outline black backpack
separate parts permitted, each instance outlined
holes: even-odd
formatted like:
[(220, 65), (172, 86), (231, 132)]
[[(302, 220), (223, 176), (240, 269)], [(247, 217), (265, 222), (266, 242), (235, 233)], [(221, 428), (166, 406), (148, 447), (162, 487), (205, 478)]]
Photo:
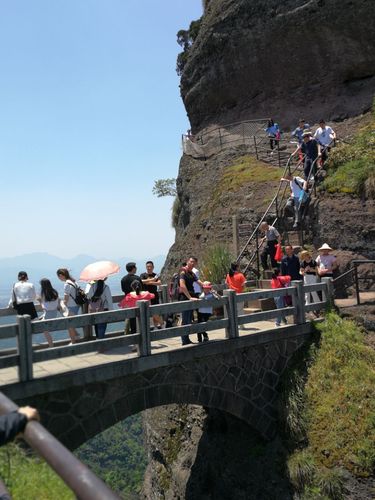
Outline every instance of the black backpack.
[(73, 299), (77, 305), (81, 306), (87, 303), (88, 301), (88, 299), (84, 291), (79, 286), (72, 282), (72, 284), (74, 287), (76, 291), (76, 296), (74, 297), (71, 296), (73, 295), (70, 295)]
[(179, 282), (180, 280), (180, 274), (178, 273), (174, 273), (171, 281), (170, 286), (169, 293), (172, 300), (178, 300), (179, 296), (180, 288)]

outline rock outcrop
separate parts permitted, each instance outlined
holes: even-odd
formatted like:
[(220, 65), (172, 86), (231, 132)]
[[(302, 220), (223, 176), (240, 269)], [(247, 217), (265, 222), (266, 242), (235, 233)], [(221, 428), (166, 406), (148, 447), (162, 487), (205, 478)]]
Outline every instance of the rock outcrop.
[(304, 116), (310, 122), (317, 122), (321, 116), (331, 120), (338, 120), (357, 115), (371, 107), (375, 84), (375, 3), (371, 0), (269, 0), (210, 0), (206, 6), (199, 33), (188, 53), (181, 79), (181, 93), (194, 133), (211, 124), (224, 124), (244, 119), (273, 116), (285, 127), (295, 124), (299, 116)]

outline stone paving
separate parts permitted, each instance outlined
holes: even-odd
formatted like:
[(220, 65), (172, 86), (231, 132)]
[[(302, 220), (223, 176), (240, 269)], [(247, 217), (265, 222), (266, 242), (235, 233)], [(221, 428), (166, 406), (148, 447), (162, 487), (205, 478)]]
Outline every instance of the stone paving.
[[(135, 347), (129, 346), (123, 346), (109, 349), (104, 352), (94, 352), (71, 356), (53, 360), (39, 362), (33, 364), (34, 378), (40, 378), (88, 367), (96, 366), (132, 358), (137, 357)], [(196, 339), (196, 334), (191, 334), (190, 337), (194, 344), (182, 347), (180, 337), (154, 342), (152, 344), (152, 353), (158, 353), (173, 350), (195, 348), (199, 345)], [(245, 329), (239, 329), (240, 336), (252, 334), (272, 329), (276, 327), (273, 321), (262, 321), (254, 323), (248, 324)], [(18, 379), (17, 367), (0, 369), (0, 385), (5, 385), (19, 382)], [(225, 340), (225, 329), (209, 331), (210, 341)], [(292, 318), (288, 318), (290, 324)]]

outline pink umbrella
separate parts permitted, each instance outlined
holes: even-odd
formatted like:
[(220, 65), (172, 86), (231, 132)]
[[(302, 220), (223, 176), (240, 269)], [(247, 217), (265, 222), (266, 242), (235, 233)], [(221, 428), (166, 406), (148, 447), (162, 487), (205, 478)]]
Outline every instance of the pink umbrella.
[(90, 281), (103, 279), (110, 275), (115, 274), (119, 272), (120, 266), (114, 262), (108, 261), (97, 261), (85, 267), (82, 271), (79, 279), (85, 281)]

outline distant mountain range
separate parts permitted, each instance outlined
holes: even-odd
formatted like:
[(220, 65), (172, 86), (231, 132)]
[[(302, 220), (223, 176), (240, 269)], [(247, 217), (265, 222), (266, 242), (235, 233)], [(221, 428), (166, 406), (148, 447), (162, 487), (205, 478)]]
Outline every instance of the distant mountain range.
[[(0, 258), (0, 288), (7, 287), (16, 281), (18, 272), (22, 270), (27, 271), (30, 281), (37, 283), (41, 278), (46, 277), (56, 282), (56, 270), (62, 266), (71, 270), (73, 276), (78, 279), (81, 271), (85, 266), (100, 259), (87, 255), (82, 254), (70, 259), (62, 258), (46, 253), (31, 253), (13, 257)], [(132, 261), (137, 262), (139, 272), (144, 272), (146, 259), (136, 259), (133, 257), (124, 257), (119, 259), (112, 259), (121, 266), (119, 275), (124, 276), (126, 272), (125, 266), (127, 262)], [(156, 271), (159, 272), (164, 264), (165, 256), (160, 255), (149, 258), (154, 262)]]

